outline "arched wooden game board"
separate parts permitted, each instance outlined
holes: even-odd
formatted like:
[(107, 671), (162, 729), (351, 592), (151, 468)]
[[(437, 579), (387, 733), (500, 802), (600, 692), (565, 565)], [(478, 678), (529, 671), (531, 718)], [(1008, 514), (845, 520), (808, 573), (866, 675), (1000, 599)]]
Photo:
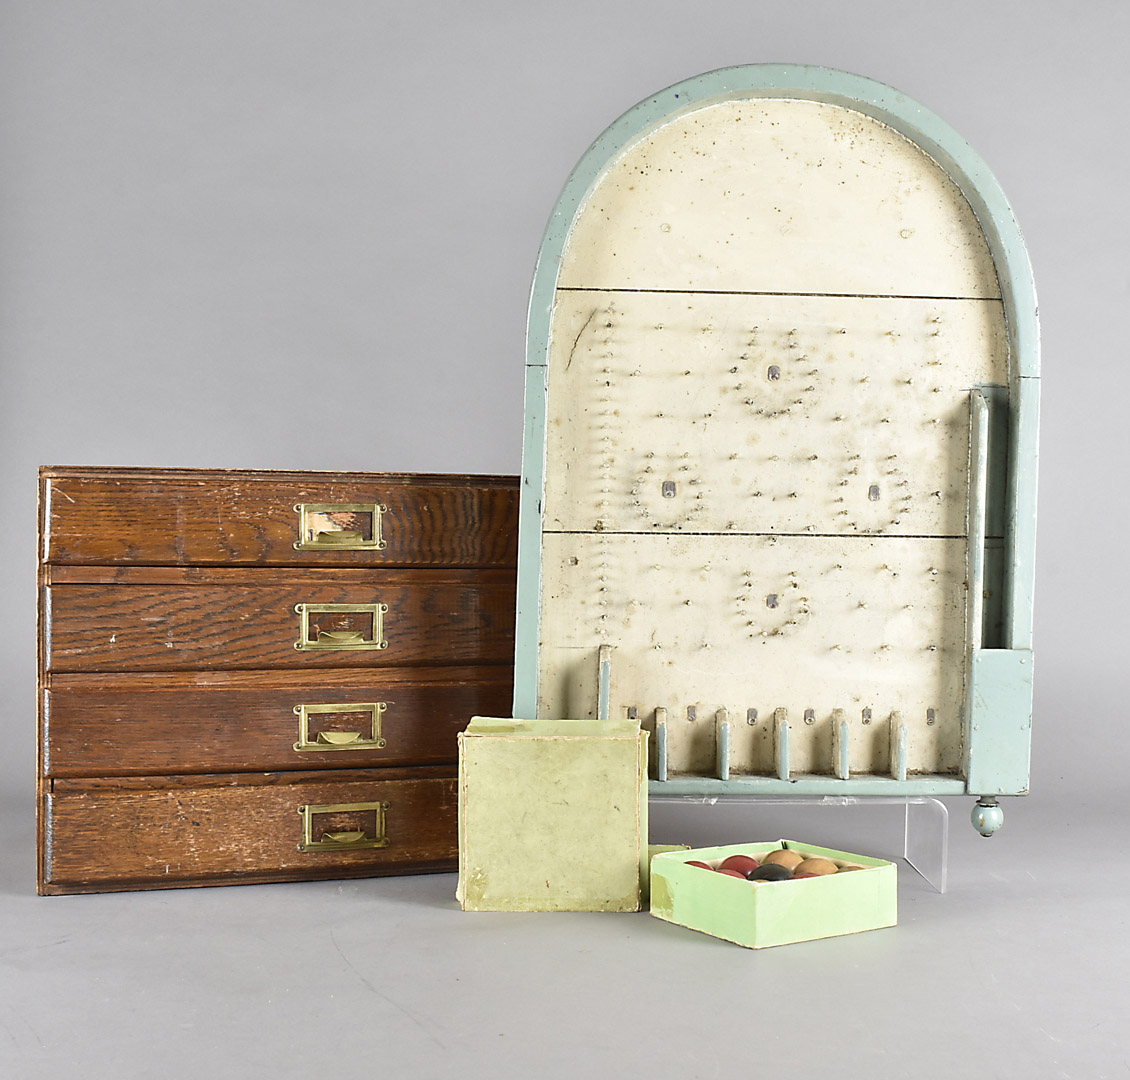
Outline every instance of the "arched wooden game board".
[(983, 163), (942, 121), (887, 86), (825, 69), (755, 65), (702, 75), (643, 102), (610, 127), (577, 166), (558, 203), (539, 256), (529, 321), (515, 717), (635, 716), (653, 732), (653, 785), (663, 791), (928, 794), (967, 792), (982, 797), (981, 817), (998, 815), (992, 797), (1026, 791), (1031, 703), (1031, 605), (1038, 369), (1035, 297), (1023, 244), (1003, 194)]

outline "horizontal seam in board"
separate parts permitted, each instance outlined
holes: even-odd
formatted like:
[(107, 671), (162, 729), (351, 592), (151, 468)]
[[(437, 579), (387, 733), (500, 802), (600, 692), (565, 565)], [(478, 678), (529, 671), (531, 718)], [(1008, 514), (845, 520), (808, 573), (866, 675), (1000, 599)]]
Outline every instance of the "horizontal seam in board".
[(585, 287), (577, 286), (558, 286), (556, 291), (618, 293), (742, 296), (812, 297), (877, 299), (890, 299), (993, 302), (998, 303), (1002, 301), (1002, 297), (941, 296), (935, 295), (881, 294), (832, 293), (828, 292), (795, 292), (748, 290), (717, 290)]
[[(543, 529), (543, 535), (622, 536), (671, 536), (754, 537), (857, 539), (861, 540), (878, 539), (944, 539), (967, 540), (968, 534), (913, 534), (891, 533), (841, 533), (825, 534), (809, 532), (749, 532), (729, 531), (723, 532), (681, 531), (587, 530), (565, 530)], [(1004, 539), (999, 535), (988, 535), (985, 539)]]

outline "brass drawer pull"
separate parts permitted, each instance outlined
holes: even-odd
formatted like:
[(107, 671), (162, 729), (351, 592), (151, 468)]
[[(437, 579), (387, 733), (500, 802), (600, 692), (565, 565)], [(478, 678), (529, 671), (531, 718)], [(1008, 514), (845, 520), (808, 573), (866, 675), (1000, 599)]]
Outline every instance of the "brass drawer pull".
[[(387, 745), (381, 734), (381, 719), (388, 706), (385, 702), (365, 703), (295, 705), (293, 711), (299, 718), (299, 739), (294, 745), (295, 752), (382, 749)], [(352, 715), (358, 713), (369, 713), (369, 732), (328, 730), (322, 729), (311, 735), (311, 716), (318, 717), (328, 714)]]
[(315, 745), (306, 749), (337, 748), (347, 748), (353, 745), (354, 749), (361, 740), (361, 732), (328, 732), (324, 731), (318, 733)]
[(387, 546), (383, 536), (382, 519), (388, 508), (379, 503), (357, 504), (312, 504), (300, 503), (293, 506), (299, 516), (298, 539), (292, 546), (297, 550), (382, 550)]
[(363, 633), (358, 631), (319, 631), (317, 641), (320, 644), (349, 646), (363, 644), (366, 640)]
[(300, 634), (294, 646), (298, 651), (317, 650), (382, 650), (388, 647), (388, 642), (384, 639), (383, 618), (389, 607), (384, 604), (320, 604), (316, 605), (300, 603), (293, 609), (300, 617)]
[[(366, 803), (311, 805), (298, 806), (298, 812), (302, 818), (302, 838), (298, 846), (299, 852), (318, 852), (383, 848), (389, 846), (390, 841), (386, 833), (386, 812), (391, 804), (387, 802), (370, 802)], [(340, 815), (367, 815), (371, 813), (373, 817), (371, 836), (366, 830), (367, 822), (362, 824), (362, 828), (327, 828), (316, 834), (315, 815), (333, 815), (339, 819), (331, 824), (337, 825), (340, 821)]]

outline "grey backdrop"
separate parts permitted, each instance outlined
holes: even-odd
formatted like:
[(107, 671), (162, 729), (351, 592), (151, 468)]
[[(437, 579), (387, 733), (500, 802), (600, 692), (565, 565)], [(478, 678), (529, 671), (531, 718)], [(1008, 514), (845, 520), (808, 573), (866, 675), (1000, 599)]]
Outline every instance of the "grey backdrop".
[[(320, 1066), (350, 1077), (385, 1059), (393, 1074), (554, 1075), (636, 1058), (654, 1075), (713, 1075), (719, 1059), (688, 1052), (761, 1014), (776, 1024), (756, 1037), (776, 1065), (789, 1062), (788, 1045), (837, 1035), (840, 1076), (868, 1069), (879, 1037), (888, 1075), (905, 1075), (896, 1055), (920, 1050), (919, 1075), (1123, 1076), (1124, 1040), (1112, 1030), (1125, 989), (1110, 974), (1125, 959), (1125, 871), (1068, 857), (1117, 845), (1126, 768), (1126, 533), (1128, 236), (1124, 84), (1130, 10), (1123, 2), (727, 2), (387, 3), (376, 0), (3, 0), (0, 6), (0, 458), (3, 462), (0, 813), (0, 1059), (19, 1076), (48, 1075), (81, 1063), (94, 1076), (186, 1075), (281, 1076)], [(33, 899), (35, 467), (48, 463), (517, 473), (520, 466), (525, 302), (541, 231), (564, 178), (590, 142), (619, 114), (659, 87), (715, 67), (759, 61), (803, 62), (846, 69), (895, 85), (942, 115), (984, 155), (1011, 199), (1028, 242), (1042, 304), (1044, 360), (1033, 791), (991, 843), (969, 838), (967, 799), (955, 803), (954, 887), (946, 898), (911, 895), (928, 918), (903, 917), (909, 950), (795, 952), (771, 972), (796, 997), (769, 1007), (748, 956), (738, 950), (697, 953), (689, 933), (671, 953), (648, 920), (633, 922), (634, 953), (607, 921), (537, 923), (479, 923), (473, 947), (448, 923), (450, 878), (49, 900)], [(363, 932), (349, 960), (338, 939), (283, 967), (285, 928), (266, 947), (259, 906), (316, 924), (321, 904), (347, 898), (344, 917), (366, 926), (381, 902), (409, 929), (431, 912), (444, 927), (416, 982), (397, 981), (422, 962), (409, 937), (376, 944)], [(320, 1006), (296, 1004), (307, 975), (342, 959), (350, 992), (380, 989), (374, 1001), (339, 1006), (363, 1025), (338, 1048), (305, 1029), (335, 992), (314, 980)], [(845, 988), (859, 978), (876, 1004), (869, 1029)], [(195, 968), (188, 955), (215, 948), (231, 966)], [(246, 1020), (268, 1045), (251, 1054), (235, 1020)], [(195, 945), (169, 943), (167, 919), (191, 928)], [(488, 1007), (498, 998), (512, 1001), (505, 1024)], [(664, 1049), (662, 1030), (679, 1035), (681, 1050)], [(731, 1014), (710, 1004), (723, 985)], [(293, 989), (293, 1016), (277, 1005)]]

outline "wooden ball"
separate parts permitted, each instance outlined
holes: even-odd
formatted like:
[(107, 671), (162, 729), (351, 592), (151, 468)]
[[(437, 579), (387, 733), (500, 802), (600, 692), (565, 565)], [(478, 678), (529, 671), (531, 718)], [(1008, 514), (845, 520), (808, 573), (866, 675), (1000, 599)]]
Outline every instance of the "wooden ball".
[(836, 863), (829, 859), (821, 857), (813, 857), (804, 860), (797, 865), (796, 872), (803, 873), (811, 873), (815, 875), (825, 875), (837, 873), (838, 868)]
[(715, 869), (705, 862), (694, 860), (688, 860), (685, 865), (693, 866), (712, 870)]
[(738, 871), (744, 876), (748, 876), (748, 874), (759, 867), (759, 861), (749, 856), (741, 854), (736, 854), (726, 858), (721, 864), (719, 869), (730, 869)]
[(716, 872), (720, 874), (746, 880), (746, 876), (737, 870), (727, 869), (723, 869), (719, 868)]
[(792, 876), (790, 870), (783, 865), (771, 863), (765, 863), (747, 875), (750, 881), (775, 881), (786, 880)]
[(804, 860), (804, 856), (795, 851), (784, 849), (777, 849), (766, 854), (761, 863), (781, 865), (792, 871)]

